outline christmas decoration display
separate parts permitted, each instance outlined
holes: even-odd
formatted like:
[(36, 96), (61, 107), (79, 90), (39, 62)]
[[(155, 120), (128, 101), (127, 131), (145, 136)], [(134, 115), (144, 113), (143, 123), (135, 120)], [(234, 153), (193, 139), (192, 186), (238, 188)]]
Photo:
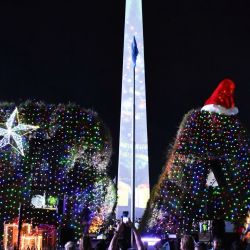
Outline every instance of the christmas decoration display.
[(28, 101), (17, 106), (13, 103), (0, 103), (0, 121), (3, 125), (0, 129), (0, 227), (3, 227), (4, 222), (11, 223), (18, 215), (19, 204), (22, 204), (22, 216), (28, 224), (31, 220), (34, 225), (43, 224), (55, 225), (59, 228), (68, 227), (74, 229), (76, 238), (81, 234), (84, 227), (84, 211), (89, 210), (90, 215), (87, 222), (91, 227), (91, 222), (96, 223), (98, 217), (99, 225), (96, 230), (100, 228), (113, 211), (116, 200), (116, 191), (113, 183), (107, 175), (107, 167), (109, 163), (111, 154), (111, 140), (109, 132), (97, 114), (90, 110), (86, 110), (74, 104), (47, 105), (41, 102)]
[[(29, 223), (24, 223), (22, 224), (21, 233), (21, 241), (20, 248), (21, 250), (34, 249), (42, 250), (51, 249), (55, 249), (56, 247), (56, 243), (57, 231), (55, 226), (51, 225), (39, 225), (35, 227), (33, 227), (33, 225)], [(15, 222), (7, 224), (4, 224), (4, 249), (6, 250), (13, 249), (17, 246), (18, 234), (18, 224), (15, 220)]]
[(231, 80), (227, 79), (220, 83), (218, 87), (207, 101), (202, 109), (192, 110), (184, 117), (179, 129), (174, 143), (169, 153), (165, 169), (159, 179), (158, 183), (154, 188), (146, 211), (142, 221), (142, 227), (155, 233), (175, 233), (190, 232), (199, 228), (199, 221), (205, 220), (222, 219), (233, 222), (244, 218), (247, 212), (247, 208), (250, 203), (250, 175), (248, 134), (237, 116), (238, 110), (234, 104), (233, 96), (235, 85)]
[[(5, 145), (10, 145), (17, 150), (20, 154), (24, 156), (22, 141), (22, 137), (20, 134), (22, 131), (27, 133), (31, 130), (34, 130), (38, 128), (37, 126), (28, 125), (22, 124), (18, 122), (18, 111), (16, 107), (15, 109), (7, 120), (5, 126), (6, 124), (6, 128), (0, 128), (0, 136), (4, 136), (3, 137), (0, 142), (0, 148), (7, 146)], [(11, 139), (16, 143), (16, 147), (11, 143)], [(19, 123), (15, 126), (14, 127), (15, 121)]]
[[(4, 249), (10, 249), (15, 247), (13, 246), (17, 246), (18, 234), (18, 222), (13, 222), (15, 223), (5, 223), (4, 226)], [(25, 227), (24, 223), (23, 226), (24, 227)]]

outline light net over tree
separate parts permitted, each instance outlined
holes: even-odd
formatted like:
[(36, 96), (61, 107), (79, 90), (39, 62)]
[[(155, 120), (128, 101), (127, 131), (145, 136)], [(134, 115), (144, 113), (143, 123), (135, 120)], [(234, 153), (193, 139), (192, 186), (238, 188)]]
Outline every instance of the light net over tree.
[(76, 239), (85, 230), (96, 233), (108, 219), (114, 208), (116, 200), (116, 191), (113, 183), (107, 175), (107, 169), (111, 154), (111, 138), (107, 129), (104, 124), (95, 112), (84, 109), (79, 106), (71, 104), (48, 105), (44, 103), (29, 101), (17, 106), (12, 103), (0, 103), (0, 110), (0, 210), (0, 227), (2, 228), (4, 222), (10, 222), (18, 217), (19, 204), (23, 204), (23, 221), (35, 223), (55, 224), (59, 227), (70, 227), (75, 233)]
[(238, 110), (234, 104), (233, 96), (235, 85), (231, 80), (226, 79), (220, 83), (210, 98), (206, 101), (205, 106), (201, 109), (192, 110), (185, 115), (177, 133), (175, 141), (169, 153), (165, 168), (152, 192), (148, 206), (142, 222), (142, 227), (155, 233), (177, 233), (190, 232), (195, 229), (195, 226), (198, 221), (205, 220), (221, 219), (233, 222), (240, 220), (245, 217), (250, 200), (250, 176), (249, 153), (249, 137), (237, 114)]

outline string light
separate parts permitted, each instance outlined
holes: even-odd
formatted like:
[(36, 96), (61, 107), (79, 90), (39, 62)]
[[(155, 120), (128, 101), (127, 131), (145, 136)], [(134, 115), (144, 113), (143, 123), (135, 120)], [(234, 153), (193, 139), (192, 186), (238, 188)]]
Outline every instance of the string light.
[[(197, 230), (197, 222), (200, 220), (222, 219), (234, 222), (241, 220), (247, 213), (247, 207), (250, 203), (250, 175), (249, 152), (248, 136), (245, 129), (240, 122), (237, 115), (230, 116), (207, 112), (208, 111), (191, 110), (184, 118), (181, 124), (174, 144), (169, 154), (165, 169), (151, 195), (151, 199), (144, 217), (142, 224), (150, 231), (161, 234), (166, 232), (170, 233), (191, 232)], [(207, 177), (210, 170), (212, 170), (218, 183), (218, 186), (207, 186)]]
[[(25, 150), (25, 155), (21, 154), (22, 150), (14, 150), (7, 146), (0, 149), (0, 226), (2, 230), (4, 221), (11, 222), (18, 216), (19, 203), (23, 203), (23, 219), (28, 222), (32, 221), (33, 225), (41, 224), (52, 224), (58, 227), (70, 227), (74, 229), (76, 238), (78, 238), (83, 227), (80, 215), (88, 205), (82, 204), (75, 209), (79, 202), (79, 196), (83, 200), (91, 200), (92, 205), (88, 207), (93, 215), (90, 219), (89, 224), (97, 216), (102, 217), (102, 223), (98, 221), (100, 229), (112, 212), (116, 201), (116, 191), (113, 183), (107, 175), (107, 168), (111, 155), (111, 140), (109, 132), (97, 114), (90, 110), (86, 110), (74, 104), (62, 105), (50, 105), (40, 102), (27, 101), (18, 106), (20, 123), (14, 128), (12, 122), (17, 112), (13, 103), (0, 103), (0, 122), (9, 121), (12, 133), (17, 132), (19, 128), (23, 130), (36, 129), (20, 140)], [(45, 198), (38, 203), (47, 203), (41, 208), (35, 208), (36, 200), (31, 201), (33, 197)], [(53, 207), (58, 209), (48, 209)]]

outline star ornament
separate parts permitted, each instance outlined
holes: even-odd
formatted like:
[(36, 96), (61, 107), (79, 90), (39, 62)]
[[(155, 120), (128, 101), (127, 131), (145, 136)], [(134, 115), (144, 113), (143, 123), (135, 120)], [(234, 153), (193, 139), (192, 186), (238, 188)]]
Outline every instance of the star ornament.
[(18, 113), (18, 109), (16, 107), (15, 109), (11, 114), (4, 125), (6, 127), (4, 128), (0, 127), (0, 149), (3, 148), (7, 145), (11, 145), (17, 152), (23, 156), (24, 156), (23, 141), (23, 136), (28, 133), (39, 128), (38, 126), (29, 125), (25, 124), (19, 123)]

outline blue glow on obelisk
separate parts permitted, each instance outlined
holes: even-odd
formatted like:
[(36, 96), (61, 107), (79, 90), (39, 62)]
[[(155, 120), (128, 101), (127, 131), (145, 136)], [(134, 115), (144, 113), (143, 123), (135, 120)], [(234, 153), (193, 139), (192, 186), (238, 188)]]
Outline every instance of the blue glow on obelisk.
[(143, 27), (142, 22), (142, 5), (141, 0), (127, 0), (126, 3), (125, 26), (123, 64), (122, 91), (121, 112), (120, 131), (119, 154), (118, 177), (118, 193), (117, 218), (121, 217), (123, 211), (129, 211), (129, 216), (131, 216), (131, 201), (132, 197), (131, 182), (133, 163), (133, 79), (133, 63), (131, 53), (131, 46), (134, 36), (136, 39), (139, 53), (137, 58), (135, 72), (135, 218), (139, 218), (143, 215), (149, 196), (149, 182), (148, 159), (147, 121), (146, 108), (145, 82), (144, 59)]

